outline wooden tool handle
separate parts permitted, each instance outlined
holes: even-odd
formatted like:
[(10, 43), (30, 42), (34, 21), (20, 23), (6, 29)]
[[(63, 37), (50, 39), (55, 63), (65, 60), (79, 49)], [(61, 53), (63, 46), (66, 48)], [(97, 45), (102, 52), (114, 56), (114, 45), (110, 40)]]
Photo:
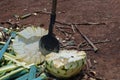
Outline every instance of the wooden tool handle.
[(53, 28), (55, 23), (56, 17), (56, 12), (57, 0), (52, 0), (52, 8), (51, 12), (52, 12), (50, 16), (50, 20), (49, 29), (49, 33), (47, 34), (52, 34), (53, 32)]

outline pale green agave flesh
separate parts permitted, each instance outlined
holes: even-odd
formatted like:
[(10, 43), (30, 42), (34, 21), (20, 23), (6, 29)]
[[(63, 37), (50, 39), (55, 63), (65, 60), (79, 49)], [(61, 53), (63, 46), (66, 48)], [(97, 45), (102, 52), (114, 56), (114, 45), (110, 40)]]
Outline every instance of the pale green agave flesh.
[(38, 64), (39, 64), (43, 62), (45, 58), (39, 50), (39, 42), (40, 38), (48, 33), (48, 31), (43, 28), (37, 27), (33, 27), (31, 26), (26, 28), (22, 31), (18, 32), (18, 34), (13, 42), (13, 45), (12, 46), (14, 50), (16, 53), (17, 58), (18, 60), (26, 62), (28, 64), (33, 64), (31, 63)]
[[(86, 62), (86, 53), (83, 51), (69, 50), (62, 50), (58, 53), (60, 54), (52, 53), (46, 56), (46, 62), (45, 63), (47, 71), (53, 75), (57, 77), (64, 78), (70, 77), (80, 72), (83, 67), (85, 66)], [(67, 57), (66, 57), (66, 54), (73, 56), (75, 57)], [(64, 58), (62, 62), (62, 65), (60, 61), (63, 59), (61, 58)], [(71, 61), (70, 60), (69, 62), (70, 58), (73, 58)], [(69, 54), (69, 53), (73, 53), (74, 54)], [(67, 62), (65, 60), (66, 58)], [(53, 58), (54, 57), (55, 57), (57, 58)], [(60, 58), (61, 60), (59, 60)], [(57, 54), (57, 57), (56, 56)], [(64, 56), (61, 56), (62, 55)], [(76, 59), (77, 58), (79, 59)], [(56, 60), (58, 61), (55, 61)]]

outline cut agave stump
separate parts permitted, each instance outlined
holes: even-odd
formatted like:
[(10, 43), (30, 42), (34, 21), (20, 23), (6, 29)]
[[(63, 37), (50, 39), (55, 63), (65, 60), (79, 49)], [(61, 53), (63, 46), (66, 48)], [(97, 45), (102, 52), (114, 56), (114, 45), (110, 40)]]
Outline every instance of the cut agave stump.
[(19, 34), (15, 37), (15, 41), (14, 39), (13, 44), (12, 46), (14, 50), (16, 53), (16, 55), (18, 60), (26, 62), (28, 64), (33, 64), (31, 63), (38, 64), (39, 64), (43, 62), (45, 57), (42, 54), (39, 49), (39, 42), (40, 38), (48, 33), (48, 31), (42, 28), (38, 27), (37, 27), (32, 26), (28, 27), (21, 31), (17, 33)]
[(46, 56), (46, 60), (45, 63), (47, 71), (53, 75), (60, 78), (67, 78), (72, 76), (80, 72), (83, 67), (85, 66), (86, 62), (86, 53), (84, 51), (70, 50), (61, 50), (58, 55), (58, 53), (51, 53)]

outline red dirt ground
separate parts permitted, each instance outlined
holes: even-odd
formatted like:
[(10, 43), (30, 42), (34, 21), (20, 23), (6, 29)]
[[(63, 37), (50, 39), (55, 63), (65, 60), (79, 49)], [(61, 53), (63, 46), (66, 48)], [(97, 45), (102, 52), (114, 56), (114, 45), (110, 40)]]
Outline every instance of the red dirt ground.
[[(93, 22), (103, 22), (107, 24), (108, 25), (80, 25), (79, 28), (85, 35), (93, 41), (108, 39), (112, 41), (108, 43), (99, 44), (95, 45), (99, 48), (99, 51), (96, 53), (92, 52), (94, 51), (88, 52), (87, 51), (88, 58), (92, 60), (91, 61), (92, 63), (95, 59), (97, 62), (97, 64), (92, 64), (95, 66), (94, 70), (96, 71), (98, 76), (105, 78), (107, 80), (120, 80), (120, 0), (58, 0), (57, 16), (57, 20), (61, 22), (70, 23), (74, 23)], [(14, 19), (13, 15), (16, 14), (21, 15), (32, 12), (41, 10), (45, 10), (50, 11), (51, 5), (51, 1), (49, 0), (0, 0), (0, 22), (6, 21), (10, 20), (8, 19), (14, 20)], [(30, 24), (38, 26), (42, 24), (44, 24), (44, 27), (47, 29), (49, 22), (49, 16), (45, 14), (38, 14), (40, 15), (30, 17), (19, 21), (19, 24), (24, 25), (28, 25)], [(81, 36), (78, 35), (80, 34), (75, 34), (74, 36), (77, 43), (79, 43), (82, 41)], [(55, 31), (57, 36), (60, 37), (62, 37), (59, 33)]]

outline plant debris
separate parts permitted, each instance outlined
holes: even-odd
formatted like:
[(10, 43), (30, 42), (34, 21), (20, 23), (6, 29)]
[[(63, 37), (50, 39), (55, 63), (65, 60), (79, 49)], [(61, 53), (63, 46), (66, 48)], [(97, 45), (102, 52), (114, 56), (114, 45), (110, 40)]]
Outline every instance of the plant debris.
[[(44, 72), (44, 69), (41, 68), (43, 68), (42, 65), (40, 65), (36, 66), (36, 70), (34, 64), (26, 65), (26, 63), (24, 62), (20, 62), (15, 59), (15, 56), (13, 51), (10, 50), (12, 49), (7, 48), (6, 52), (5, 52), (4, 56), (0, 61), (2, 64), (0, 66), (0, 76), (3, 76), (1, 77), (0, 78), (1, 79), (8, 79), (9, 76), (9, 79), (13, 79), (18, 78), (15, 80), (20, 80), (24, 78), (25, 79), (30, 79), (31, 77), (35, 79), (36, 77), (36, 80), (39, 79), (57, 79), (54, 77), (49, 75), (48, 77)], [(81, 76), (81, 79), (88, 78), (86, 79), (90, 78), (97, 79), (96, 77), (96, 73), (95, 71), (89, 72), (91, 73), (87, 72), (86, 74), (86, 70), (87, 70), (91, 69), (89, 68), (92, 67), (90, 60), (88, 60), (89, 67), (88, 65), (82, 72), (82, 74), (85, 76)], [(65, 45), (62, 45), (62, 47), (70, 49), (71, 48), (77, 49), (77, 45), (78, 46), (75, 42), (75, 41), (70, 39), (66, 39), (66, 41), (62, 43)], [(7, 32), (3, 32), (6, 34), (8, 32), (9, 32), (8, 35), (9, 37), (11, 32), (12, 31), (16, 29), (7, 29)], [(0, 46), (3, 46), (0, 48), (3, 49), (1, 48), (3, 47), (5, 43), (3, 41), (3, 43), (1, 42)], [(85, 42), (84, 42), (81, 44), (85, 46), (88, 44)], [(104, 41), (98, 42), (95, 43), (107, 42), (108, 40)], [(33, 69), (34, 70), (34, 74), (33, 71), (30, 71)], [(76, 75), (76, 77), (79, 77), (79, 75)], [(4, 30), (4, 29), (5, 28), (1, 29)], [(39, 74), (39, 75), (36, 74), (40, 73)], [(92, 77), (91, 75), (92, 73)], [(68, 34), (69, 36), (69, 33)], [(8, 52), (10, 53), (7, 53)], [(11, 73), (8, 73), (9, 72)], [(32, 75), (34, 76), (31, 76)], [(35, 76), (36, 75), (38, 76)]]
[(92, 47), (95, 53), (96, 52), (98, 51), (98, 49), (89, 38), (82, 33), (77, 27), (75, 24), (76, 31), (77, 30), (82, 37), (87, 41), (90, 46), (92, 46)]
[(35, 11), (32, 13), (28, 13), (21, 16), (20, 16), (16, 14), (13, 16), (18, 20), (20, 20), (25, 19), (31, 16), (35, 16), (39, 14), (52, 14), (50, 12), (39, 10), (41, 11)]
[(106, 25), (108, 23), (103, 22), (99, 22), (93, 23), (95, 22), (89, 22), (77, 23), (66, 23), (55, 20), (57, 21), (55, 22), (62, 25), (71, 26), (71, 24), (74, 25)]

